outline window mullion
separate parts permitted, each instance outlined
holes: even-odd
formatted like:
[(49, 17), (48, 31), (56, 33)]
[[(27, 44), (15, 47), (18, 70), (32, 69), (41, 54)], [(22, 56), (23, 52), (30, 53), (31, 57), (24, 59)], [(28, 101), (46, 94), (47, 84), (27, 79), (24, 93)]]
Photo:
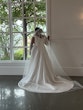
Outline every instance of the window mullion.
[[(27, 40), (26, 34), (28, 34), (24, 31), (26, 30), (25, 25), (25, 18), (26, 20), (25, 15), (24, 4), (24, 0), (22, 0), (22, 16), (23, 28), (23, 40), (24, 52), (24, 57), (22, 58), (26, 59), (27, 53), (27, 49), (25, 45), (25, 40)], [(25, 53), (25, 51), (26, 51), (26, 52)]]
[(11, 0), (8, 0), (9, 10), (9, 25), (10, 31), (9, 29), (10, 37), (10, 60), (14, 60), (13, 53), (13, 39), (12, 26), (12, 9), (11, 4), (12, 6)]
[(34, 0), (34, 30), (36, 27), (36, 13), (35, 8), (36, 0)]
[[(47, 33), (47, 35), (51, 36), (51, 1), (50, 0), (46, 0), (46, 21), (47, 19), (46, 23)], [(49, 19), (48, 20), (48, 18), (49, 18)]]

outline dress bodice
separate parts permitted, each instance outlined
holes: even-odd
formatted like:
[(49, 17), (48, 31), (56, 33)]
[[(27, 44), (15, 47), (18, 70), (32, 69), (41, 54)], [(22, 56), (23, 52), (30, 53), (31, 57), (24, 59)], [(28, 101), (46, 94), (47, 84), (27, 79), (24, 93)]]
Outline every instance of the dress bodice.
[(40, 47), (44, 46), (45, 42), (45, 38), (43, 36), (42, 38), (35, 36), (35, 45), (39, 47)]

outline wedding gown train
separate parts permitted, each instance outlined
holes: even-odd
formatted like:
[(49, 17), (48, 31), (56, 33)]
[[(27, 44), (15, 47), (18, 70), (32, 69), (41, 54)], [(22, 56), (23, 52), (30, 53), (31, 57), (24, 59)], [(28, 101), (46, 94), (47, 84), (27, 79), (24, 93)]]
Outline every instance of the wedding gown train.
[(71, 90), (74, 86), (74, 82), (71, 80), (69, 80), (60, 76), (56, 75), (56, 74), (53, 70), (53, 69), (50, 59), (46, 50), (45, 45), (46, 39), (44, 38), (40, 38), (36, 36), (35, 37), (35, 43), (32, 49), (30, 63), (29, 61), (29, 65), (28, 68), (26, 64), (26, 68), (24, 72), (24, 77), (19, 81), (18, 85), (19, 87), (28, 91), (42, 93), (59, 93)]

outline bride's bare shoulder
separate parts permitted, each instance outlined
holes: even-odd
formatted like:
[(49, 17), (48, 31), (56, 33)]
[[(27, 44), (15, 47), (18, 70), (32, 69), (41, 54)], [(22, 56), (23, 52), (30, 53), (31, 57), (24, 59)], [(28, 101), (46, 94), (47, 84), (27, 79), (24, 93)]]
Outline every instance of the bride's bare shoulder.
[(32, 41), (34, 44), (35, 40), (35, 38), (34, 35), (31, 39), (31, 43)]

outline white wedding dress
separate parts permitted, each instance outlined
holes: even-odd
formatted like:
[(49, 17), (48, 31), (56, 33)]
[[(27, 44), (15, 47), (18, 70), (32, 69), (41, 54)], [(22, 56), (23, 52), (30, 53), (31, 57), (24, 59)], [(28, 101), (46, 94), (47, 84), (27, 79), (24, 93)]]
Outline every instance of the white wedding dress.
[(49, 57), (45, 47), (46, 38), (42, 37), (43, 38), (40, 38), (36, 36), (35, 37), (35, 43), (32, 49), (31, 56), (31, 58), (28, 66), (26, 65), (27, 67), (24, 74), (25, 74), (23, 78), (19, 81), (18, 85), (19, 87), (28, 91), (42, 93), (59, 93), (71, 90), (74, 86), (74, 82), (71, 80), (69, 80), (57, 75), (56, 74), (53, 70), (53, 68)]

